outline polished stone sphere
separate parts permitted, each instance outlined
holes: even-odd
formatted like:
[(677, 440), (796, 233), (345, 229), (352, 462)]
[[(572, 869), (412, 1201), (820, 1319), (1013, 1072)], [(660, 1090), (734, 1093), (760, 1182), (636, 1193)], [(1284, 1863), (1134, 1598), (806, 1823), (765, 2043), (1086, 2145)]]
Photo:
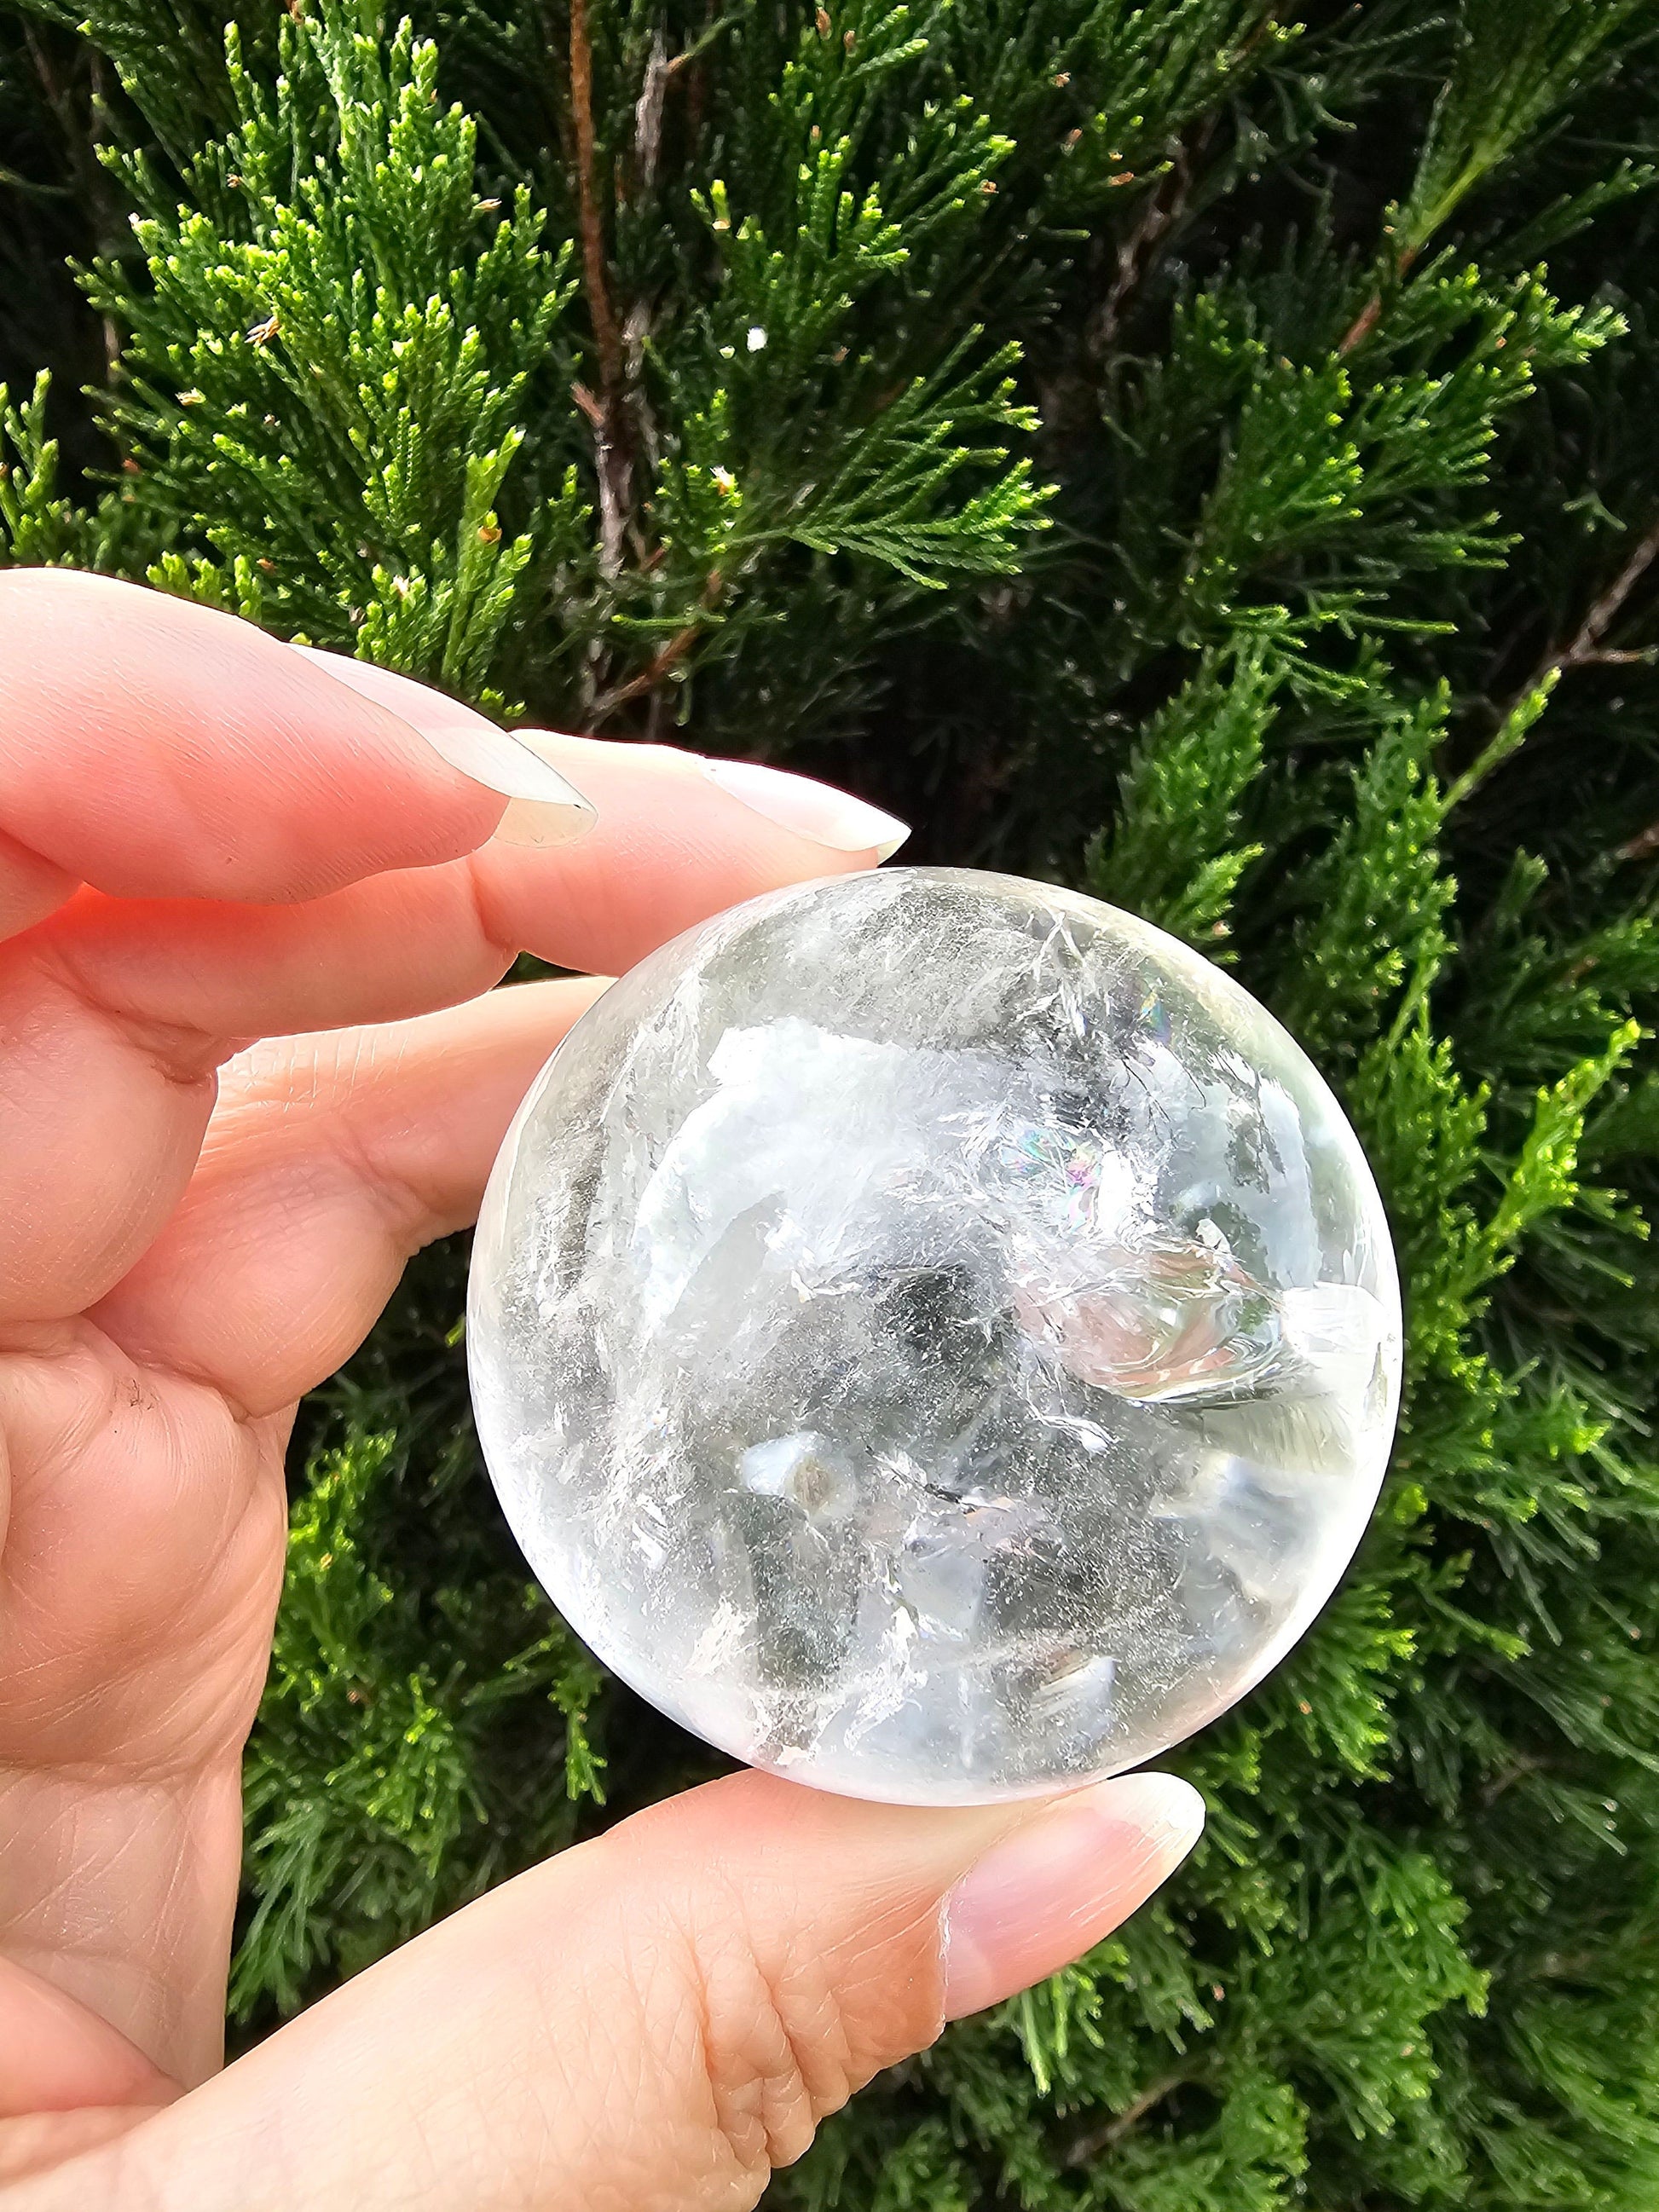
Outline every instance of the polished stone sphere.
[(473, 1394), (483, 1450), (510, 1523), (548, 1594), (600, 1659), (665, 1713), (740, 1759), (850, 1795), (921, 1803), (983, 1802), (1078, 1784), (1144, 1760), (1218, 1715), (1283, 1657), (1328, 1598), (1367, 1523), (1396, 1418), (1401, 1314), (1383, 1209), (1354, 1134), (1310, 1060), (1257, 1001), (1194, 951), (1133, 917), (1076, 894), (1000, 875), (920, 867), (844, 876), (762, 896), (680, 936), (607, 991), (555, 1054), (525, 1101), (493, 1172), (475, 1247), (467, 1325)]

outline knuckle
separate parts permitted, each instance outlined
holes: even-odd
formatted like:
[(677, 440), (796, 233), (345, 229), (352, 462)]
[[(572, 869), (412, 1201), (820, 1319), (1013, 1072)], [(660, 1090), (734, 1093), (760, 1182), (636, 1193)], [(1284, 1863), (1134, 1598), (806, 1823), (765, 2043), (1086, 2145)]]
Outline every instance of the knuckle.
[(681, 1927), (680, 1975), (696, 2082), (717, 2156), (737, 2175), (763, 2184), (769, 2172), (799, 2158), (810, 2144), (819, 2120), (842, 2104), (858, 2084), (854, 2052), (840, 1996), (826, 1962), (783, 1939), (775, 1947), (756, 1938), (738, 1899), (704, 1900)]

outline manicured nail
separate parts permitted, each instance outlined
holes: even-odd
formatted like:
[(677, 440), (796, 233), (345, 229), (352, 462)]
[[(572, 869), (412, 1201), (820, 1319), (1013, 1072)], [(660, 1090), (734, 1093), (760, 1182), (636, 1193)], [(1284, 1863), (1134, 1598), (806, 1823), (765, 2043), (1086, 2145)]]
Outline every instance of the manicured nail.
[(910, 835), (908, 824), (832, 786), (757, 763), (706, 758), (703, 770), (722, 790), (769, 820), (805, 839), (836, 851), (850, 852), (873, 849), (881, 861), (892, 855)]
[[(598, 820), (597, 811), (589, 802), (584, 812), (530, 798), (514, 798), (491, 837), (494, 843), (537, 849), (567, 844), (587, 834)], [(522, 728), (512, 733), (515, 740), (554, 774), (562, 775), (557, 762), (564, 756), (567, 741), (555, 732)]]
[(291, 647), (335, 679), (398, 717), (457, 771), (518, 804), (551, 811), (567, 820), (562, 830), (550, 821), (544, 842), (562, 842), (587, 826), (595, 811), (591, 802), (550, 762), (529, 744), (456, 701), (412, 679), (371, 664), (316, 648), (297, 646)]
[(960, 1881), (946, 1902), (942, 1923), (945, 2017), (959, 2019), (1018, 1994), (1077, 1959), (1135, 1910), (1186, 1857), (1203, 1829), (1204, 1801), (1190, 1784), (1173, 1776), (1152, 1773), (1120, 1777), (1058, 1801), (992, 1846)]

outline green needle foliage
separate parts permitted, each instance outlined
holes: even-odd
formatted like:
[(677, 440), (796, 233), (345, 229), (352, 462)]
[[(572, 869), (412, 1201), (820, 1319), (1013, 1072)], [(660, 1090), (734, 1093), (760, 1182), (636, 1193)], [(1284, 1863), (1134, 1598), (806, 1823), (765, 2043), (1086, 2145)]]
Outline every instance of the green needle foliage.
[[(1408, 1385), (1394, 1469), (1357, 1565), (1313, 1635), (1243, 1707), (1176, 1755), (1211, 1804), (1208, 1838), (1175, 1886), (1083, 1964), (871, 2087), (775, 2194), (811, 2212), (1272, 2212), (1274, 2207), (1644, 2212), (1659, 2199), (1659, 1267), (1648, 1237), (1659, 1180), (1659, 0), (413, 0), (405, 22), (368, 0), (89, 0), (0, 1), (0, 558), (116, 571), (565, 726), (785, 759), (856, 784), (921, 823), (915, 854), (1070, 878), (1229, 962), (1316, 1054), (1361, 1131), (1389, 1205), (1407, 1291)], [(301, 1419), (289, 1589), (249, 1765), (247, 1892), (232, 2007), (250, 2036), (497, 1877), (705, 1771), (710, 1759), (609, 1682), (527, 1583), (477, 1465), (456, 1335), (464, 1253), (426, 1255), (369, 1346)]]

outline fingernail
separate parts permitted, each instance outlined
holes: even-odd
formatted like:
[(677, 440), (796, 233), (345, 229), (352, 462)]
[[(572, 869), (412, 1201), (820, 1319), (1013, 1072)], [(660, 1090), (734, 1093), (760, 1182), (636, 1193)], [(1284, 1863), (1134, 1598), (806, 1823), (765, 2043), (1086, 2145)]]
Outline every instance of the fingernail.
[[(291, 647), (333, 678), (392, 714), (428, 742), (449, 766), (491, 790), (519, 803), (592, 818), (593, 805), (560, 771), (527, 744), (458, 702), (413, 679), (366, 662), (311, 647)], [(568, 828), (553, 842), (562, 842), (574, 832)], [(586, 826), (585, 819), (575, 825), (575, 834)]]
[(723, 791), (768, 819), (807, 840), (842, 853), (874, 849), (880, 861), (890, 857), (910, 835), (909, 825), (833, 786), (753, 762), (704, 759), (703, 770)]
[(1136, 1774), (1103, 1783), (1056, 1802), (992, 1846), (962, 1879), (946, 1902), (941, 1923), (945, 2018), (954, 2021), (1007, 1999), (1074, 1960), (1133, 1911), (1186, 1857), (1203, 1829), (1204, 1801), (1190, 1784), (1171, 1775)]
[[(563, 845), (587, 834), (598, 820), (597, 812), (590, 802), (582, 802), (585, 811), (546, 803), (536, 798), (517, 797), (513, 799), (493, 834), (493, 843), (536, 849)], [(562, 742), (557, 733), (534, 729), (521, 729), (513, 733), (514, 739), (554, 775), (562, 775), (549, 753), (556, 753)]]

